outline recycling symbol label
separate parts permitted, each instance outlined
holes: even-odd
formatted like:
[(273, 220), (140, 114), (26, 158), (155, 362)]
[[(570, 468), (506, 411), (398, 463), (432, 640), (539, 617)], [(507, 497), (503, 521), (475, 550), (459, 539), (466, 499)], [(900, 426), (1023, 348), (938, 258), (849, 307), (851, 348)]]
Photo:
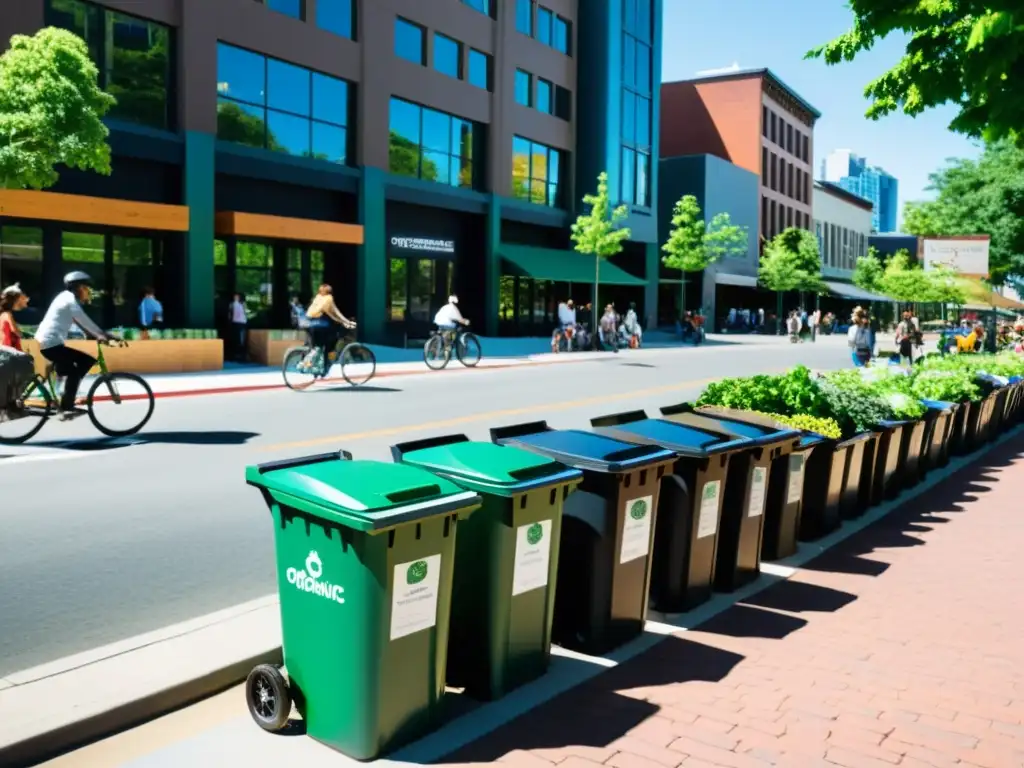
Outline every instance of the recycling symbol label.
[(344, 587), (322, 579), (324, 572), (324, 564), (317, 551), (311, 550), (306, 559), (302, 570), (290, 566), (284, 574), (288, 583), (293, 585), (299, 591), (327, 599), (339, 604), (345, 604)]
[(632, 503), (629, 513), (634, 520), (643, 520), (647, 514), (648, 510), (647, 501), (644, 499), (639, 499)]
[(424, 560), (413, 562), (408, 568), (406, 574), (406, 582), (410, 585), (417, 584), (423, 581), (428, 576), (428, 563)]
[(526, 537), (528, 542), (531, 546), (535, 546), (543, 539), (544, 535), (543, 526), (539, 523), (534, 523), (527, 528)]
[(307, 574), (314, 579), (318, 579), (322, 576), (323, 570), (323, 564), (316, 551), (311, 551), (308, 556), (305, 562), (305, 566)]
[(516, 546), (512, 585), (512, 595), (515, 596), (548, 586), (550, 574), (552, 539), (552, 520), (543, 520), (538, 522), (522, 524), (516, 528)]

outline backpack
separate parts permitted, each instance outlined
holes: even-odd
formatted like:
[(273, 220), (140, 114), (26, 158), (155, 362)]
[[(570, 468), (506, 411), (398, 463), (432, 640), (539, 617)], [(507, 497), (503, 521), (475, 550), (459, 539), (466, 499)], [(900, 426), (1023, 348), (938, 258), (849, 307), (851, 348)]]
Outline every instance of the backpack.
[(862, 326), (857, 329), (854, 338), (854, 349), (858, 352), (871, 352), (870, 331), (866, 328)]

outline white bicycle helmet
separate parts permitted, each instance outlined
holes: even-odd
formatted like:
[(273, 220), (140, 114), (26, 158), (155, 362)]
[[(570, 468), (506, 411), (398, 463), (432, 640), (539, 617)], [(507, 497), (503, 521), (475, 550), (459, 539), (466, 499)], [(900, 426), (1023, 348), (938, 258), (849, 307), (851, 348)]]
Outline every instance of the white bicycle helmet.
[(84, 285), (90, 284), (92, 280), (89, 274), (83, 271), (74, 271), (67, 273), (64, 277), (64, 284), (66, 288), (71, 289), (80, 285), (86, 284)]
[(459, 301), (457, 296), (453, 294), (448, 297), (448, 302), (451, 304), (458, 304), (458, 300)]

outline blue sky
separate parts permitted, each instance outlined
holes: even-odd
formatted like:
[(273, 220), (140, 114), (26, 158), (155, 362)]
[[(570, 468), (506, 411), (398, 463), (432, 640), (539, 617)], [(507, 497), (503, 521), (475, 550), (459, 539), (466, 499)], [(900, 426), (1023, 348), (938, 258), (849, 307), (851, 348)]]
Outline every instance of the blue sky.
[(928, 175), (951, 157), (975, 157), (979, 151), (971, 141), (946, 129), (954, 111), (946, 106), (913, 119), (896, 114), (875, 122), (863, 117), (868, 103), (863, 96), (864, 86), (899, 60), (905, 41), (892, 36), (854, 62), (829, 67), (819, 60), (803, 61), (804, 52), (839, 35), (851, 25), (852, 16), (841, 0), (731, 0), (727, 3), (686, 0), (665, 0), (664, 29), (663, 82), (695, 77), (698, 71), (728, 67), (737, 62), (741, 68), (767, 67), (823, 114), (815, 127), (815, 177), (819, 175), (821, 159), (833, 149), (847, 148), (899, 178), (900, 211), (905, 201), (927, 198)]

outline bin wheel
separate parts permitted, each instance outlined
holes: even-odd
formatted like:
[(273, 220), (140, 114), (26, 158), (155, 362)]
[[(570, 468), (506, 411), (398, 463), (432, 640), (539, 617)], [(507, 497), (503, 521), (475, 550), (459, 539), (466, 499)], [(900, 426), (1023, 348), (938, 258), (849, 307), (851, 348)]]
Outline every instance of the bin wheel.
[(254, 720), (262, 729), (272, 732), (281, 731), (288, 723), (292, 705), (292, 700), (286, 679), (278, 668), (264, 663), (254, 668), (247, 677), (245, 689), (247, 705)]

